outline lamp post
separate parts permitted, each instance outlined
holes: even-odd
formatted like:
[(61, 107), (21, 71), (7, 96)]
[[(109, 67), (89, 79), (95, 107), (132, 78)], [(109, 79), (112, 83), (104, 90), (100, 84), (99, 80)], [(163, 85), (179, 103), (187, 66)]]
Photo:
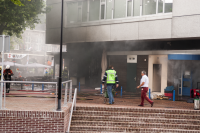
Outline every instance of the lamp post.
[(62, 0), (61, 5), (61, 30), (60, 45), (60, 61), (59, 72), (58, 87), (58, 106), (57, 111), (61, 111), (61, 90), (62, 84), (61, 86), (62, 78), (62, 74), (61, 76), (62, 72), (62, 49), (63, 37), (62, 39), (63, 33), (63, 0)]

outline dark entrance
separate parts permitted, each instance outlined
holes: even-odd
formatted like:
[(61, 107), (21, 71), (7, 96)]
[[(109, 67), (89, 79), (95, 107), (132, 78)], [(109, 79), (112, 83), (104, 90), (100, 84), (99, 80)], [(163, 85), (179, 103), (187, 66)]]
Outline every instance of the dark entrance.
[(137, 87), (136, 83), (137, 69), (137, 63), (127, 63), (127, 91), (130, 92), (136, 92), (136, 88), (137, 90), (136, 85)]
[(155, 92), (161, 92), (161, 75), (162, 65), (160, 64), (153, 64), (153, 86), (152, 91)]

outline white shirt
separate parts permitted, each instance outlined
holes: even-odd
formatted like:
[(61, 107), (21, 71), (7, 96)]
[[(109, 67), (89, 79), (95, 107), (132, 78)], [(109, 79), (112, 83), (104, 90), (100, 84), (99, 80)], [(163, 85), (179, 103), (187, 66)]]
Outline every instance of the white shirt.
[(143, 75), (140, 81), (140, 86), (144, 81), (144, 85), (140, 87), (148, 87), (149, 82), (149, 78), (145, 75)]

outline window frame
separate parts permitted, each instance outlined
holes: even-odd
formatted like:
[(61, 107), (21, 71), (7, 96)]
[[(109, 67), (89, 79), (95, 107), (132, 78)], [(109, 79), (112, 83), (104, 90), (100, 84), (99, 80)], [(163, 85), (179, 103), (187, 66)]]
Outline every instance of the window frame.
[(25, 51), (30, 51), (29, 47), (31, 46), (31, 43), (25, 43)]
[[(52, 45), (47, 45), (47, 51), (46, 52), (52, 52), (53, 48)], [(49, 47), (52, 47), (50, 49), (52, 50), (49, 51)]]
[[(19, 50), (19, 44), (17, 43), (16, 45), (15, 43), (14, 50)], [(17, 45), (17, 49), (16, 47)]]
[(158, 1), (160, 0), (157, 0), (156, 7), (156, 14), (164, 14), (165, 6), (165, 0), (163, 0), (163, 12), (159, 13), (158, 12)]
[(131, 16), (128, 16), (128, 4), (129, 0), (126, 0), (126, 17), (130, 18), (128, 17), (134, 17), (133, 14), (133, 8), (134, 0), (130, 0), (132, 1), (131, 8)]
[[(105, 2), (102, 2), (102, 0), (100, 2), (100, 9), (99, 16), (99, 20), (107, 20), (106, 19), (106, 0), (105, 1)], [(101, 18), (102, 5), (104, 5), (105, 6), (104, 11), (104, 18), (102, 19)]]

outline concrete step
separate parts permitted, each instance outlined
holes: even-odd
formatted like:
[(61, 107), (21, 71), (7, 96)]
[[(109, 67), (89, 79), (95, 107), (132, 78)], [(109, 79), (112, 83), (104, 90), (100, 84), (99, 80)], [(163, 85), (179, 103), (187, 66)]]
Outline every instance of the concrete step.
[[(70, 133), (103, 133), (101, 132), (89, 131), (70, 131)], [(107, 131), (103, 132), (104, 133), (117, 133), (115, 132), (105, 132)], [(135, 131), (134, 133), (136, 133)], [(121, 131), (121, 133), (122, 133), (122, 132)], [(127, 132), (126, 131), (126, 133), (127, 133)], [(138, 131), (138, 133), (139, 133), (139, 132)]]
[(73, 115), (72, 119), (73, 121), (76, 120), (93, 121), (106, 121), (123, 122), (139, 122), (156, 123), (160, 123), (177, 124), (187, 124), (198, 125), (200, 124), (200, 120), (196, 120), (180, 119), (174, 119), (158, 118), (160, 119), (156, 118), (152, 118), (138, 117), (132, 117), (116, 116), (91, 116), (77, 115)]
[(191, 110), (175, 109), (171, 109), (155, 108), (139, 107), (132, 108), (118, 107), (111, 107), (113, 106), (105, 107), (101, 107), (95, 106), (91, 107), (85, 106), (77, 106), (76, 108), (77, 110), (92, 111), (101, 111), (118, 112), (131, 112), (148, 113), (158, 113), (173, 114), (177, 114), (194, 115), (200, 115), (200, 111), (198, 110)]
[(81, 126), (100, 126), (115, 127), (119, 127), (136, 128), (155, 128), (172, 129), (176, 129), (189, 130), (187, 129), (192, 130), (199, 130), (200, 132), (200, 126), (198, 125), (179, 124), (175, 124), (161, 123), (154, 123), (138, 122), (121, 122), (105, 121), (85, 121), (75, 120), (77, 121), (72, 121), (71, 125), (74, 126), (80, 125)]
[(134, 133), (134, 132), (151, 133), (162, 133), (160, 132), (165, 133), (199, 133), (199, 131), (195, 130), (189, 130), (175, 129), (171, 129), (155, 128), (135, 128), (129, 127), (131, 128), (125, 127), (116, 127), (100, 126), (76, 126), (72, 125), (70, 129), (70, 133), (72, 133), (72, 131), (78, 131), (82, 133), (85, 131), (89, 132), (93, 131), (96, 132), (123, 132), (130, 133), (128, 132)]
[(108, 111), (95, 111), (81, 110), (77, 110), (73, 112), (73, 115), (77, 115), (92, 116), (116, 116), (133, 117), (137, 117), (154, 118), (159, 118), (176, 119), (188, 119), (195, 120), (193, 119), (200, 120), (200, 115), (196, 115), (182, 114), (174, 114), (158, 113), (146, 113), (140, 112), (142, 113), (138, 112), (116, 112), (110, 111), (112, 112)]

